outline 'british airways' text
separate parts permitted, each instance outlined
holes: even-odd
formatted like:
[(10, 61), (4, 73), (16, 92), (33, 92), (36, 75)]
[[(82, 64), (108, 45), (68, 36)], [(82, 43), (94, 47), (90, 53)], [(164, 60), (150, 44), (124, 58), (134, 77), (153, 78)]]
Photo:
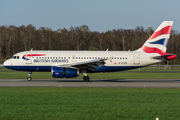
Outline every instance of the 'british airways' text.
[(66, 59), (58, 60), (60, 59), (51, 59), (53, 60), (47, 59), (34, 59), (34, 63), (39, 62), (50, 63), (48, 62), (56, 63), (54, 62), (61, 63), (67, 63), (70, 62)]

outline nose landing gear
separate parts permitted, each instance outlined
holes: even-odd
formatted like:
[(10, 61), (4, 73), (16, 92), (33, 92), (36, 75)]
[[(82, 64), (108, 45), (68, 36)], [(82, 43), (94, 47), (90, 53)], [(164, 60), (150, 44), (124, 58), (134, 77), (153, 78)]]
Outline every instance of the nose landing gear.
[(27, 81), (31, 81), (32, 80), (31, 76), (32, 72), (30, 71), (29, 70), (29, 74), (27, 80)]

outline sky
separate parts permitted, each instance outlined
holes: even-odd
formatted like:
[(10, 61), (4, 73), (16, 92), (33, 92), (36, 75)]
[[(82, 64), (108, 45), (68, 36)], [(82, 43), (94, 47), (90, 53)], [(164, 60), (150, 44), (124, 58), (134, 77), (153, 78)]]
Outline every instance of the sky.
[(160, 25), (162, 21), (174, 21), (173, 30), (180, 31), (180, 17), (179, 13), (180, 9), (180, 0), (0, 0), (0, 26), (5, 25), (9, 26), (10, 25), (14, 25), (18, 27), (22, 25), (26, 25), (31, 24), (37, 28), (44, 27), (51, 28), (52, 30), (63, 29), (63, 28), (70, 29), (71, 26), (74, 27), (85, 25), (87, 25), (91, 31), (105, 32), (109, 30), (118, 29), (134, 29), (138, 26), (143, 26), (146, 30), (149, 26), (155, 29)]

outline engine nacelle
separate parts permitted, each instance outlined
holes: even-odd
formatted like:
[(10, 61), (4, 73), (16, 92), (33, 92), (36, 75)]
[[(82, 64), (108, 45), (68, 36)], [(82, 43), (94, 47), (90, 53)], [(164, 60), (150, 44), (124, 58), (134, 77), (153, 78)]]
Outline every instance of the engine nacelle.
[(62, 77), (68, 78), (75, 77), (79, 76), (79, 71), (78, 70), (73, 68), (59, 67), (52, 67), (51, 69), (52, 75), (53, 77), (64, 78)]

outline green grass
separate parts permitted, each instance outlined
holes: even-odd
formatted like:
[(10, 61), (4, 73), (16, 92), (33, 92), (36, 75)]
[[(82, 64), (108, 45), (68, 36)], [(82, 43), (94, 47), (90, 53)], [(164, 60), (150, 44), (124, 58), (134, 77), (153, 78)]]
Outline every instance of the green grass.
[[(149, 72), (145, 73), (139, 72), (111, 72), (109, 73), (97, 73), (89, 74), (87, 75), (91, 78), (89, 79), (180, 79), (180, 74), (178, 73), (163, 73)], [(26, 79), (28, 75), (28, 72), (0, 72), (0, 78), (3, 79)], [(54, 78), (52, 77), (51, 72), (33, 72), (32, 74), (32, 78), (35, 79), (62, 79), (60, 78)], [(82, 79), (83, 77), (83, 76), (81, 73), (80, 76), (73, 78), (70, 79)]]
[[(91, 78), (89, 79), (180, 79), (180, 70), (147, 70), (141, 69), (140, 71), (137, 69), (133, 69), (135, 70), (128, 70), (131, 72), (106, 72), (105, 74), (103, 73), (96, 73), (90, 74), (89, 72), (88, 76)], [(21, 72), (7, 69), (3, 67), (0, 67), (0, 79), (26, 79), (28, 75), (28, 72)], [(33, 72), (32, 74), (32, 78), (35, 79), (63, 79), (61, 78), (53, 78), (51, 74), (51, 72)], [(70, 79), (82, 79), (83, 77), (83, 75), (81, 73), (80, 76), (73, 78)], [(166, 71), (163, 73), (158, 71)], [(173, 71), (177, 71), (175, 72), (173, 74)], [(147, 72), (142, 72), (145, 71)]]
[(162, 120), (180, 120), (180, 113), (180, 89), (165, 89), (135, 88), (131, 89), (127, 88), (0, 88), (0, 120), (30, 120), (34, 119), (39, 120), (49, 119), (54, 120), (56, 119), (61, 120), (107, 120), (145, 120), (155, 120), (156, 117), (158, 117)]

